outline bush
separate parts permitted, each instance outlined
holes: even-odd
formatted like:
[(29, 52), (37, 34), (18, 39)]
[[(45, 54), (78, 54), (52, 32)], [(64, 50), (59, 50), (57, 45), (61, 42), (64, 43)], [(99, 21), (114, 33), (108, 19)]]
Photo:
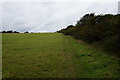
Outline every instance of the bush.
[(80, 39), (86, 42), (91, 44), (94, 43), (100, 44), (99, 46), (106, 51), (113, 52), (115, 52), (115, 54), (118, 53), (120, 53), (119, 49), (120, 51), (120, 15), (113, 15), (109, 14), (103, 15), (99, 15), (95, 16), (92, 12), (91, 14), (87, 14), (80, 19), (75, 26), (71, 25), (70, 25), (66, 28), (59, 31), (57, 31), (66, 35), (70, 35), (78, 39)]
[(103, 40), (101, 42), (102, 48), (106, 51), (113, 53), (119, 53), (120, 55), (119, 49), (120, 51), (120, 41), (119, 43), (120, 39), (120, 35), (116, 35), (116, 36), (107, 37)]

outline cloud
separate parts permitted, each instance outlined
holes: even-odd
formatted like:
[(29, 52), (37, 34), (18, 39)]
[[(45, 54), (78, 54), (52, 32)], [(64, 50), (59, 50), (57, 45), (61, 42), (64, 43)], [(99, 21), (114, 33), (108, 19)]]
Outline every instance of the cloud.
[[(77, 20), (79, 20), (84, 14), (89, 13), (95, 12), (97, 14), (101, 14), (110, 13), (114, 14), (117, 13), (117, 2), (108, 2), (110, 3), (102, 2), (101, 3), (95, 2), (67, 2), (69, 0), (66, 0), (66, 2), (59, 2), (55, 2), (52, 0), (53, 2), (7, 2), (3, 2), (2, 9), (2, 14), (3, 12), (2, 19), (2, 26), (3, 30), (15, 30), (23, 32), (25, 31), (42, 32), (53, 32), (65, 27), (68, 25), (73, 24), (75, 24)], [(32, 1), (34, 0), (30, 0)]]
[(108, 3), (104, 2), (98, 3), (99, 2), (95, 2), (91, 4), (86, 10), (88, 13), (91, 12), (93, 12), (97, 14), (116, 14), (118, 9), (118, 8), (117, 4), (119, 3), (115, 2), (114, 3), (112, 2), (106, 2)]
[(1, 0), (1, 2), (118, 2), (120, 0)]

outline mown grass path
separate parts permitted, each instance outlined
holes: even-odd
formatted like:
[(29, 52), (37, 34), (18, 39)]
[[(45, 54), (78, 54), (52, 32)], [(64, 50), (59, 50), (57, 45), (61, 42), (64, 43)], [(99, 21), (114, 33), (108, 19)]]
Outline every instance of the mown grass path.
[(3, 52), (2, 59), (3, 62), (2, 69), (3, 78), (111, 78), (115, 78), (119, 77), (119, 72), (118, 74), (119, 68), (119, 66), (117, 58), (113, 56), (109, 55), (90, 47), (80, 42), (79, 42), (70, 36), (66, 36), (62, 34), (56, 33), (39, 33), (19, 34), (15, 34), (11, 33), (13, 34), (3, 34), (2, 47)]

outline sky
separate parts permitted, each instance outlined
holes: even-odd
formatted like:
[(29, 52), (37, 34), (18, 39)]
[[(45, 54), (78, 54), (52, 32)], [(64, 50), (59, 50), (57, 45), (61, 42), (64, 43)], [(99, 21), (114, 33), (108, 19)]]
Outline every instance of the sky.
[(54, 32), (63, 28), (65, 28), (69, 25), (75, 25), (77, 20), (78, 20), (83, 16), (88, 13), (102, 14), (117, 14), (118, 12), (118, 1), (120, 0), (1, 0), (0, 5), (0, 18), (1, 16), (0, 23), (1, 21), (0, 25), (3, 31), (4, 30), (15, 30), (21, 32), (29, 31), (30, 32)]

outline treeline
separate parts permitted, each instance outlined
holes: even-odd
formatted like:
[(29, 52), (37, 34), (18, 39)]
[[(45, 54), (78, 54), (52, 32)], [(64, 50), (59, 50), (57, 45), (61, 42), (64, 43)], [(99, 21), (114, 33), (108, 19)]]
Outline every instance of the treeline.
[(70, 25), (66, 28), (56, 32), (62, 33), (66, 35), (70, 35), (76, 38), (84, 41), (90, 44), (92, 44), (96, 46), (98, 48), (100, 48), (110, 53), (119, 54), (120, 54), (120, 16), (119, 14), (115, 15), (110, 14), (102, 15), (94, 15), (94, 13), (90, 13), (92, 14), (88, 14), (84, 15), (80, 20), (76, 21), (78, 22), (74, 25), (76, 26)]
[[(17, 31), (8, 30), (10, 31), (3, 31), (0, 33), (21, 33)], [(23, 33), (30, 33), (27, 31), (25, 32)]]

